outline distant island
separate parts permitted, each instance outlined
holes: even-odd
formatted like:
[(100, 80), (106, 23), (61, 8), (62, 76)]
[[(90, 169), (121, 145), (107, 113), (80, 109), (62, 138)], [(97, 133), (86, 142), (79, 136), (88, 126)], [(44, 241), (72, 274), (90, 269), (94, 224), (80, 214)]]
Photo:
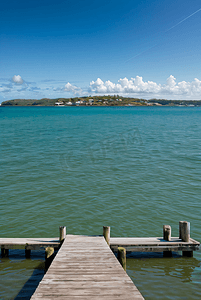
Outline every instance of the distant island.
[(85, 97), (63, 98), (58, 98), (54, 99), (44, 98), (39, 100), (33, 99), (18, 99), (8, 100), (1, 103), (1, 106), (192, 106), (190, 107), (197, 106), (201, 106), (201, 100), (179, 100), (153, 99), (148, 100), (136, 98), (122, 97), (118, 95), (108, 96), (93, 96)]

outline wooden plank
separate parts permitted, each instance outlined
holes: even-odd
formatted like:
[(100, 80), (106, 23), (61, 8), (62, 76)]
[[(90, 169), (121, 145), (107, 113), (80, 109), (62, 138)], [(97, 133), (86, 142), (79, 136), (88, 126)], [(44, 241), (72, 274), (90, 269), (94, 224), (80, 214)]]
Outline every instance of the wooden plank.
[[(122, 298), (122, 295), (100, 295), (102, 296), (97, 295), (93, 295), (93, 296), (89, 298), (89, 296), (77, 295), (72, 295), (68, 296), (68, 295), (63, 296), (59, 295), (59, 299), (57, 295), (57, 298), (60, 300), (77, 300), (75, 299), (82, 300), (119, 300), (131, 300), (130, 295), (124, 295)], [(48, 295), (47, 294), (46, 299), (51, 300), (55, 300), (55, 295)], [(43, 294), (42, 296), (40, 295), (33, 299), (35, 300), (39, 300), (43, 299)], [(140, 295), (135, 295), (135, 299), (138, 300), (138, 299), (141, 300), (142, 298), (142, 296)]]
[(85, 299), (102, 300), (133, 299), (144, 299), (132, 281), (123, 269), (110, 249), (103, 237), (92, 237), (67, 235), (67, 236), (63, 244), (47, 272), (31, 299), (32, 300), (43, 299), (43, 300), (59, 298), (60, 299)]
[(187, 245), (196, 244), (200, 245), (200, 243), (190, 238), (190, 241), (188, 242), (184, 242), (180, 239), (177, 237), (172, 237), (170, 241), (167, 241), (162, 238), (163, 237), (158, 237), (140, 238), (123, 238), (119, 237), (115, 238), (116, 237), (111, 237), (110, 240), (110, 246), (113, 245), (117, 245), (117, 244), (121, 246), (128, 245), (151, 245), (173, 245), (177, 244), (182, 245)]
[[(119, 247), (124, 246), (127, 248), (132, 246), (133, 251), (146, 251), (148, 247), (152, 248), (152, 251), (160, 251), (158, 248), (162, 247), (172, 247), (173, 251), (185, 251), (185, 247), (190, 250), (198, 250), (200, 245), (199, 242), (191, 238), (189, 242), (184, 242), (177, 237), (172, 237), (170, 241), (166, 241), (161, 237), (137, 238), (118, 238), (110, 237), (110, 245), (111, 249), (115, 250)], [(59, 238), (0, 238), (0, 247), (3, 247), (5, 249), (17, 249), (38, 250), (44, 249), (47, 247), (51, 247), (58, 248), (60, 245)], [(89, 240), (86, 242), (85, 236), (79, 236), (79, 248), (77, 251), (81, 251), (84, 249), (89, 249), (89, 245), (93, 251), (100, 251), (104, 252), (105, 247), (104, 240), (100, 239), (103, 237), (96, 237), (97, 241), (94, 242), (93, 237), (89, 237)], [(68, 235), (68, 252), (75, 251), (74, 243), (78, 238), (74, 236), (74, 238)], [(136, 250), (133, 248), (137, 246)], [(165, 251), (162, 248), (161, 251)]]
[[(197, 246), (143, 246), (145, 247), (139, 246), (128, 246), (124, 245), (124, 248), (129, 252), (155, 252), (172, 251), (176, 251), (174, 252), (183, 251), (195, 251), (199, 250), (199, 246), (195, 245)], [(119, 246), (111, 246), (111, 248), (113, 251), (117, 251), (118, 247)]]
[(129, 299), (134, 299), (135, 295), (139, 295), (139, 292), (131, 289), (128, 287), (125, 289), (119, 289), (121, 288), (116, 286), (114, 289), (107, 288), (93, 288), (95, 289), (89, 288), (90, 289), (85, 288), (81, 289), (77, 288), (62, 289), (56, 288), (49, 290), (51, 289), (45, 289), (40, 293), (38, 293), (38, 296), (55, 295), (55, 297), (64, 296), (66, 295), (71, 296), (90, 296), (97, 295), (102, 296), (106, 295), (107, 296), (112, 295), (112, 296), (116, 295), (124, 297), (124, 295), (130, 295), (131, 298)]
[(91, 275), (80, 275), (78, 274), (74, 275), (70, 275), (71, 279), (66, 279), (67, 277), (64, 278), (63, 274), (53, 274), (49, 275), (48, 273), (48, 277), (43, 277), (48, 280), (56, 280), (65, 282), (72, 281), (80, 281), (84, 282), (88, 281), (99, 282), (112, 281), (121, 282), (125, 282), (125, 281), (124, 277), (122, 280), (122, 277), (113, 275), (114, 276), (103, 274), (99, 275), (95, 274)]
[[(112, 280), (108, 281), (98, 281), (100, 282), (93, 281), (95, 282), (89, 281), (80, 281), (79, 284), (80, 287), (112, 287), (116, 287), (117, 283), (117, 281), (113, 281)], [(40, 285), (46, 285), (51, 282), (52, 286), (57, 285), (58, 287), (61, 283), (60, 280), (56, 280), (52, 279), (53, 280), (48, 280), (46, 279), (41, 281)], [(75, 287), (77, 286), (77, 282), (73, 281), (65, 281), (65, 285), (69, 287)], [(133, 282), (131, 282), (127, 280), (121, 280), (124, 284), (130, 286), (128, 285), (133, 285)]]
[(58, 244), (59, 243), (59, 239), (58, 237), (56, 238), (0, 238), (0, 245), (5, 243), (5, 244), (9, 243), (10, 244), (25, 244), (31, 242), (29, 243), (36, 244), (43, 244), (54, 243)]
[(184, 242), (180, 239), (177, 237), (172, 237), (169, 242), (165, 240), (161, 237), (150, 237), (148, 238), (110, 238), (110, 246), (113, 251), (117, 251), (118, 247), (124, 246), (123, 247), (127, 250), (125, 251), (140, 252), (153, 252), (174, 251), (194, 251), (199, 250), (200, 244), (199, 242), (194, 240), (190, 238), (190, 242)]
[(59, 238), (15, 238), (0, 238), (0, 244), (1, 248), (3, 245), (5, 249), (24, 249), (26, 248), (28, 250), (39, 250), (44, 249), (47, 247), (52, 247), (57, 248), (61, 245), (60, 244)]

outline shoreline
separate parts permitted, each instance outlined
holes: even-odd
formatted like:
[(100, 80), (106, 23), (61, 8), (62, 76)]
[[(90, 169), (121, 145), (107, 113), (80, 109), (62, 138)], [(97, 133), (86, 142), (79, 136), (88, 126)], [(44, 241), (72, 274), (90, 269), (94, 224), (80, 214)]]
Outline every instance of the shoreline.
[(45, 98), (39, 100), (33, 99), (15, 99), (3, 101), (0, 105), (2, 107), (10, 106), (15, 107), (19, 106), (20, 107), (24, 107), (26, 106), (31, 107), (41, 106), (43, 107), (48, 106), (57, 107), (55, 106), (62, 107), (72, 107), (76, 106), (101, 107), (149, 107), (149, 106), (154, 107), (166, 106), (167, 107), (197, 107), (201, 106), (201, 100), (178, 100), (156, 99), (157, 98), (147, 100), (138, 98), (132, 98), (116, 96), (100, 96), (86, 97), (64, 98), (57, 98), (53, 99)]

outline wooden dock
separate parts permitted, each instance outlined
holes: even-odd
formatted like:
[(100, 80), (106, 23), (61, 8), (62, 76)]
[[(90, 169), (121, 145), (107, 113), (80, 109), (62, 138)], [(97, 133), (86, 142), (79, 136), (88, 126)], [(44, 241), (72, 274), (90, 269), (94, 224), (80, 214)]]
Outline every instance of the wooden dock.
[(60, 247), (60, 241), (58, 237), (56, 238), (0, 238), (0, 247), (8, 250), (11, 249), (18, 249), (37, 250), (43, 250), (47, 248), (48, 247), (52, 247), (56, 249)]
[[(171, 237), (171, 225), (163, 225), (163, 237), (137, 238), (128, 238), (110, 237), (110, 227), (106, 226), (103, 227), (103, 236), (94, 236), (66, 235), (66, 226), (59, 227), (60, 233), (60, 238), (0, 238), (1, 256), (8, 257), (9, 253), (9, 249), (25, 249), (25, 255), (28, 259), (31, 255), (31, 250), (45, 250), (45, 267), (47, 271), (35, 292), (31, 298), (33, 300), (52, 300), (56, 298), (60, 300), (68, 299), (93, 300), (144, 299), (143, 297), (125, 271), (126, 267), (126, 251), (131, 252), (163, 252), (164, 257), (168, 257), (172, 256), (172, 252), (182, 251), (182, 255), (192, 257), (194, 251), (199, 250), (201, 244), (190, 237), (190, 223), (186, 221), (179, 221), (179, 237)], [(59, 250), (54, 259), (54, 249)], [(114, 254), (115, 250), (118, 252), (117, 259)]]
[(177, 237), (171, 237), (169, 241), (163, 239), (165, 238), (161, 237), (157, 237), (139, 238), (127, 238), (111, 237), (110, 240), (110, 246), (113, 251), (117, 251), (118, 247), (124, 247), (127, 251), (134, 252), (168, 252), (166, 251), (176, 252), (181, 251), (185, 253), (188, 252), (192, 254), (193, 251), (199, 250), (200, 244), (199, 242), (191, 238), (190, 238), (189, 242), (184, 242), (181, 238)]
[(83, 236), (67, 235), (65, 240), (43, 279), (40, 283), (37, 289), (31, 298), (31, 300), (36, 300), (47, 299), (49, 300), (57, 298), (61, 300), (65, 299), (100, 300), (113, 300), (122, 299), (126, 300), (137, 299), (144, 299), (132, 281), (126, 273), (118, 261), (103, 237), (101, 236)]
[[(117, 251), (118, 247), (123, 247), (129, 252), (155, 252), (174, 251), (176, 252), (181, 251), (190, 252), (199, 250), (200, 244), (199, 242), (191, 238), (189, 242), (185, 242), (178, 237), (173, 237), (168, 241), (164, 240), (163, 237), (131, 238), (133, 237), (110, 237), (110, 247), (113, 251)], [(60, 241), (58, 237), (56, 238), (0, 238), (0, 245), (1, 249), (9, 250), (10, 249), (40, 250), (44, 250), (48, 247), (51, 247), (57, 250), (60, 246)]]

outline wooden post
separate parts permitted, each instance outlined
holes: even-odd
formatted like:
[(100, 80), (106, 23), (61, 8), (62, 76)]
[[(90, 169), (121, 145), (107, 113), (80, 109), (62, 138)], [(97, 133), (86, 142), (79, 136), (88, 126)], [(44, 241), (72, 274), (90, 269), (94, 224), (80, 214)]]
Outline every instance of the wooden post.
[(167, 241), (170, 241), (171, 239), (171, 226), (169, 225), (163, 225), (163, 239)]
[[(179, 238), (183, 240), (182, 241), (186, 242), (190, 242), (190, 222), (184, 221), (180, 221), (179, 224)], [(182, 256), (189, 257), (193, 257), (193, 251), (182, 251)]]
[(110, 227), (108, 226), (103, 226), (103, 235), (108, 245), (110, 245)]
[(54, 249), (53, 247), (47, 247), (45, 250), (45, 269), (47, 270), (49, 267), (53, 259)]
[(30, 258), (31, 254), (31, 250), (26, 248), (28, 247), (26, 245), (25, 250), (25, 256), (27, 259)]
[(179, 238), (183, 240), (182, 241), (186, 242), (190, 242), (190, 222), (184, 221), (180, 221), (179, 224)]
[[(171, 226), (169, 225), (163, 225), (163, 239), (167, 241), (170, 241), (171, 239)], [(163, 251), (163, 257), (172, 257), (172, 251)]]
[(118, 252), (117, 257), (124, 270), (126, 271), (126, 249), (122, 247), (118, 247)]
[(61, 226), (59, 227), (60, 235), (60, 243), (61, 243), (65, 240), (66, 236), (66, 227), (65, 226)]
[(9, 256), (9, 249), (5, 249), (4, 246), (1, 246), (1, 257), (4, 258)]

